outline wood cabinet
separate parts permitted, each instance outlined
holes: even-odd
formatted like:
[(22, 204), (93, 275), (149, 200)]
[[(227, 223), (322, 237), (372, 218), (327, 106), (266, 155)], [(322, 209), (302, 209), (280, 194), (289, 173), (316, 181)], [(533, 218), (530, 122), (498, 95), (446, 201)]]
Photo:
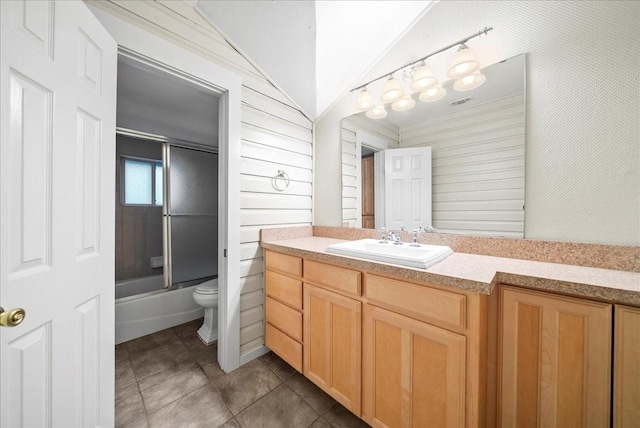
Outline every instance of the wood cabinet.
[(613, 426), (617, 428), (630, 427), (640, 427), (640, 309), (619, 305), (615, 305), (614, 351), (614, 361)]
[(302, 373), (302, 350), (303, 336), (302, 313), (303, 306), (302, 291), (302, 258), (270, 251), (265, 251), (265, 258), (265, 344), (269, 348), (298, 371)]
[(465, 380), (466, 340), (465, 336), (377, 307), (364, 305), (363, 354), (363, 419), (374, 427), (411, 427), (416, 426), (463, 427), (465, 418)]
[(375, 194), (374, 171), (374, 157), (372, 156), (362, 157), (361, 165), (362, 185), (362, 228), (375, 228)]
[(306, 376), (340, 403), (358, 416), (361, 412), (361, 310), (362, 304), (357, 300), (305, 283), (304, 288), (304, 326), (303, 371)]
[(307, 259), (304, 266), (304, 297), (303, 301), (304, 311), (303, 323), (304, 327), (303, 374), (345, 407), (360, 417), (361, 411), (361, 320), (362, 304), (358, 299), (361, 294), (361, 273), (358, 271)]
[(265, 333), (267, 346), (356, 415), (375, 427), (453, 426), (468, 427), (498, 426), (507, 427), (629, 426), (640, 426), (640, 309), (499, 284), (490, 296), (402, 278), (266, 251)]
[(500, 287), (500, 318), (501, 346), (499, 351), (498, 410), (499, 427), (533, 427), (608, 426), (610, 421), (612, 306), (609, 304), (510, 287)]

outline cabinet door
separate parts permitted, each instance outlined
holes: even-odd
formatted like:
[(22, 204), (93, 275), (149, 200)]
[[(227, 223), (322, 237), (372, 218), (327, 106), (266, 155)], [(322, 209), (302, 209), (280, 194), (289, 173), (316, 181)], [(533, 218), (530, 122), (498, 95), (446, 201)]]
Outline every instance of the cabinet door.
[(465, 420), (465, 367), (466, 337), (377, 307), (364, 305), (363, 356), (363, 418), (374, 427), (463, 427)]
[(614, 374), (613, 417), (614, 427), (640, 427), (640, 366), (637, 362), (640, 362), (640, 309), (616, 305), (614, 353)]
[(505, 287), (501, 289), (501, 358), (499, 372), (499, 419), (502, 427), (539, 427), (608, 426), (610, 413), (610, 386), (612, 305), (597, 302)]
[(304, 327), (303, 374), (344, 406), (360, 417), (361, 406), (361, 302), (304, 283), (304, 312), (303, 321)]

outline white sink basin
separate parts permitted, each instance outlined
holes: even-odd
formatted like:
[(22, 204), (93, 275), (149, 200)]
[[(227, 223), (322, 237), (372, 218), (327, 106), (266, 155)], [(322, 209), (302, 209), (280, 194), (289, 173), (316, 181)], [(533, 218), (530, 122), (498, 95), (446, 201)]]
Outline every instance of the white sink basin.
[(404, 243), (397, 245), (390, 242), (386, 242), (382, 243), (378, 240), (374, 239), (361, 239), (363, 240), (349, 241), (337, 244), (333, 244), (326, 247), (326, 252), (353, 257), (406, 266), (425, 269), (443, 260), (454, 252), (449, 247), (444, 246), (420, 244), (419, 246), (415, 247), (408, 243)]

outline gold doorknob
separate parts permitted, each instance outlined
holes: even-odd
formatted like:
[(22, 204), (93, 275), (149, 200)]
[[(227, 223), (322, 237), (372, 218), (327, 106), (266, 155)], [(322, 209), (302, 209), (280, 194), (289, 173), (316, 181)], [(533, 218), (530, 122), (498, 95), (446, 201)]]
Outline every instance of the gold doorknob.
[(0, 326), (7, 327), (14, 327), (20, 324), (23, 320), (26, 314), (23, 308), (18, 308), (6, 311), (0, 306)]

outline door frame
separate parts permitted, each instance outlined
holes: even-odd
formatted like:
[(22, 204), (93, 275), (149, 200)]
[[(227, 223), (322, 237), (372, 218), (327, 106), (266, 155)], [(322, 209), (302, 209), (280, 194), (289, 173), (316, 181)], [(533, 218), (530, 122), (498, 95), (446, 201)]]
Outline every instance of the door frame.
[(240, 180), (241, 112), (241, 91), (242, 85), (240, 76), (214, 63), (183, 48), (89, 4), (89, 8), (116, 41), (119, 53), (209, 89), (220, 98), (219, 113), (219, 239), (218, 277), (220, 285), (218, 295), (218, 361), (222, 370), (228, 372), (240, 366)]

